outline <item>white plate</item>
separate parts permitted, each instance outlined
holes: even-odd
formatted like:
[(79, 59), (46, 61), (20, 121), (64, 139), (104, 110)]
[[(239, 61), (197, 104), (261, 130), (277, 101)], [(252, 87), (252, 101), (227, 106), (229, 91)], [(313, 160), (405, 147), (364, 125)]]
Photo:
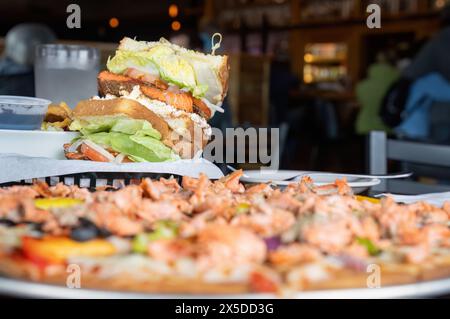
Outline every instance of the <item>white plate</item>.
[[(0, 276), (0, 294), (7, 296), (31, 298), (46, 298), (95, 299), (161, 299), (175, 298), (182, 299), (205, 299), (209, 298), (220, 299), (258, 299), (277, 298), (272, 294), (258, 294), (252, 293), (235, 295), (177, 294), (149, 294), (118, 291), (106, 291), (86, 289), (72, 289), (60, 286), (42, 284), (7, 278)], [(360, 288), (350, 289), (326, 290), (299, 292), (292, 297), (299, 299), (375, 299), (398, 298), (413, 298), (436, 297), (442, 296), (450, 293), (450, 278), (446, 279), (402, 285), (384, 287), (377, 289)]]
[(284, 170), (272, 171), (274, 170), (250, 170), (248, 171), (244, 171), (244, 175), (241, 179), (242, 182), (249, 183), (264, 183), (271, 182), (276, 185), (281, 186), (286, 186), (292, 183), (298, 182), (302, 177), (298, 177), (296, 180), (290, 181), (285, 180), (298, 175), (307, 174), (311, 174), (313, 178), (315, 185), (320, 186), (334, 183), (338, 179), (346, 178), (349, 185), (355, 194), (361, 193), (374, 186), (380, 184), (380, 179), (372, 178), (360, 178), (344, 175), (346, 174), (340, 174), (321, 172), (306, 171)]
[(79, 133), (73, 132), (40, 131), (13, 130), (0, 130), (0, 153), (5, 154), (16, 154), (33, 157), (40, 157), (56, 159), (65, 159), (63, 145), (70, 142), (79, 135)]

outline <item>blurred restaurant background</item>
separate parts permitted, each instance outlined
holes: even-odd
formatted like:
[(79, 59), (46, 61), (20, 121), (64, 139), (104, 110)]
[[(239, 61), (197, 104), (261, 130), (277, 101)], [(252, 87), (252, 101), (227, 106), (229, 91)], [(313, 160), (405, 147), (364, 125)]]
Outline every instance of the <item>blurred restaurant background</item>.
[[(1, 0), (0, 5), (0, 53), (4, 51), (6, 34), (19, 23), (41, 23), (49, 27), (54, 33), (58, 42), (84, 44), (100, 49), (102, 68), (123, 36), (135, 37), (139, 40), (155, 40), (164, 37), (189, 48), (211, 52), (211, 35), (219, 31), (224, 37), (218, 53), (230, 55), (231, 71), (229, 92), (225, 107), (227, 112), (214, 118), (214, 125), (221, 128), (238, 126), (271, 127), (282, 127), (281, 168), (342, 172), (368, 172), (368, 136), (371, 131), (383, 131), (393, 138), (443, 145), (450, 144), (450, 66), (448, 59), (450, 48), (450, 11), (446, 0), (196, 0), (177, 1), (117, 0), (101, 1)], [(421, 118), (410, 121), (404, 115), (413, 92), (423, 92), (417, 97), (419, 108), (422, 100), (432, 99), (431, 106), (427, 104)], [(70, 29), (66, 26), (67, 6), (75, 2), (81, 7), (81, 28)], [(368, 4), (381, 5), (381, 28), (370, 29), (366, 24)], [(0, 87), (13, 78), (2, 70), (0, 62)], [(19, 87), (17, 94), (26, 94), (30, 84)]]

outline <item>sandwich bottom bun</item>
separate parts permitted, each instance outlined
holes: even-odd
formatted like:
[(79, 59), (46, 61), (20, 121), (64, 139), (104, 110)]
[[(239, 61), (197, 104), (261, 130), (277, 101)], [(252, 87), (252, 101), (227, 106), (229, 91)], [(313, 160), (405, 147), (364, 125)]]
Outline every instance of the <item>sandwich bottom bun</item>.
[(187, 116), (177, 114), (177, 116), (168, 114), (164, 118), (137, 101), (125, 98), (109, 98), (107, 99), (93, 99), (80, 101), (73, 111), (73, 119), (83, 120), (83, 118), (87, 118), (101, 116), (124, 116), (135, 119), (148, 121), (152, 127), (160, 132), (161, 136), (161, 141), (170, 148), (183, 159), (192, 159), (197, 153), (201, 152), (208, 142), (209, 137), (205, 135), (204, 130)]

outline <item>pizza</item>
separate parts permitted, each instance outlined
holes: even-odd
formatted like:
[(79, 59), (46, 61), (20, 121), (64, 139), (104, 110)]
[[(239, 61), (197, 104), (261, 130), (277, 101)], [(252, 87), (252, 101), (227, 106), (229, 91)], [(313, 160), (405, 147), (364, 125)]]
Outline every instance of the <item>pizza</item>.
[(216, 181), (211, 181), (205, 176), (153, 180), (147, 179), (120, 188), (98, 189), (93, 192), (79, 187), (60, 184), (53, 186), (40, 182), (27, 186), (15, 186), (0, 189), (0, 273), (5, 276), (66, 286), (73, 269), (79, 269), (81, 288), (154, 293), (220, 294), (267, 293), (284, 296), (300, 291), (397, 285), (450, 277), (450, 202), (439, 208), (423, 202), (409, 205), (398, 204), (388, 197), (379, 201), (355, 197), (345, 180), (337, 180), (334, 184), (318, 187), (307, 177), (282, 189), (274, 187), (270, 184), (244, 185), (239, 181), (243, 171), (237, 171)]

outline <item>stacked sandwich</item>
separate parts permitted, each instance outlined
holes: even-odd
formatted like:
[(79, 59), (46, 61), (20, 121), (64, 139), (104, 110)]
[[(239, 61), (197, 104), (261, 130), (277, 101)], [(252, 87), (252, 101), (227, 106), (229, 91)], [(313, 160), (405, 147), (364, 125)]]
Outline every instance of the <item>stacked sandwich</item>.
[(221, 106), (227, 92), (229, 67), (227, 56), (209, 55), (185, 49), (162, 39), (157, 42), (147, 42), (124, 38), (121, 42), (114, 56), (108, 60), (107, 70), (100, 73), (98, 78), (100, 97), (82, 101), (74, 108), (73, 121), (69, 129), (81, 132), (80, 138), (65, 147), (66, 156), (71, 159), (84, 159), (108, 162), (159, 162), (183, 158), (192, 158), (201, 152), (211, 136), (211, 128), (207, 121), (213, 116), (216, 111), (223, 112)]

